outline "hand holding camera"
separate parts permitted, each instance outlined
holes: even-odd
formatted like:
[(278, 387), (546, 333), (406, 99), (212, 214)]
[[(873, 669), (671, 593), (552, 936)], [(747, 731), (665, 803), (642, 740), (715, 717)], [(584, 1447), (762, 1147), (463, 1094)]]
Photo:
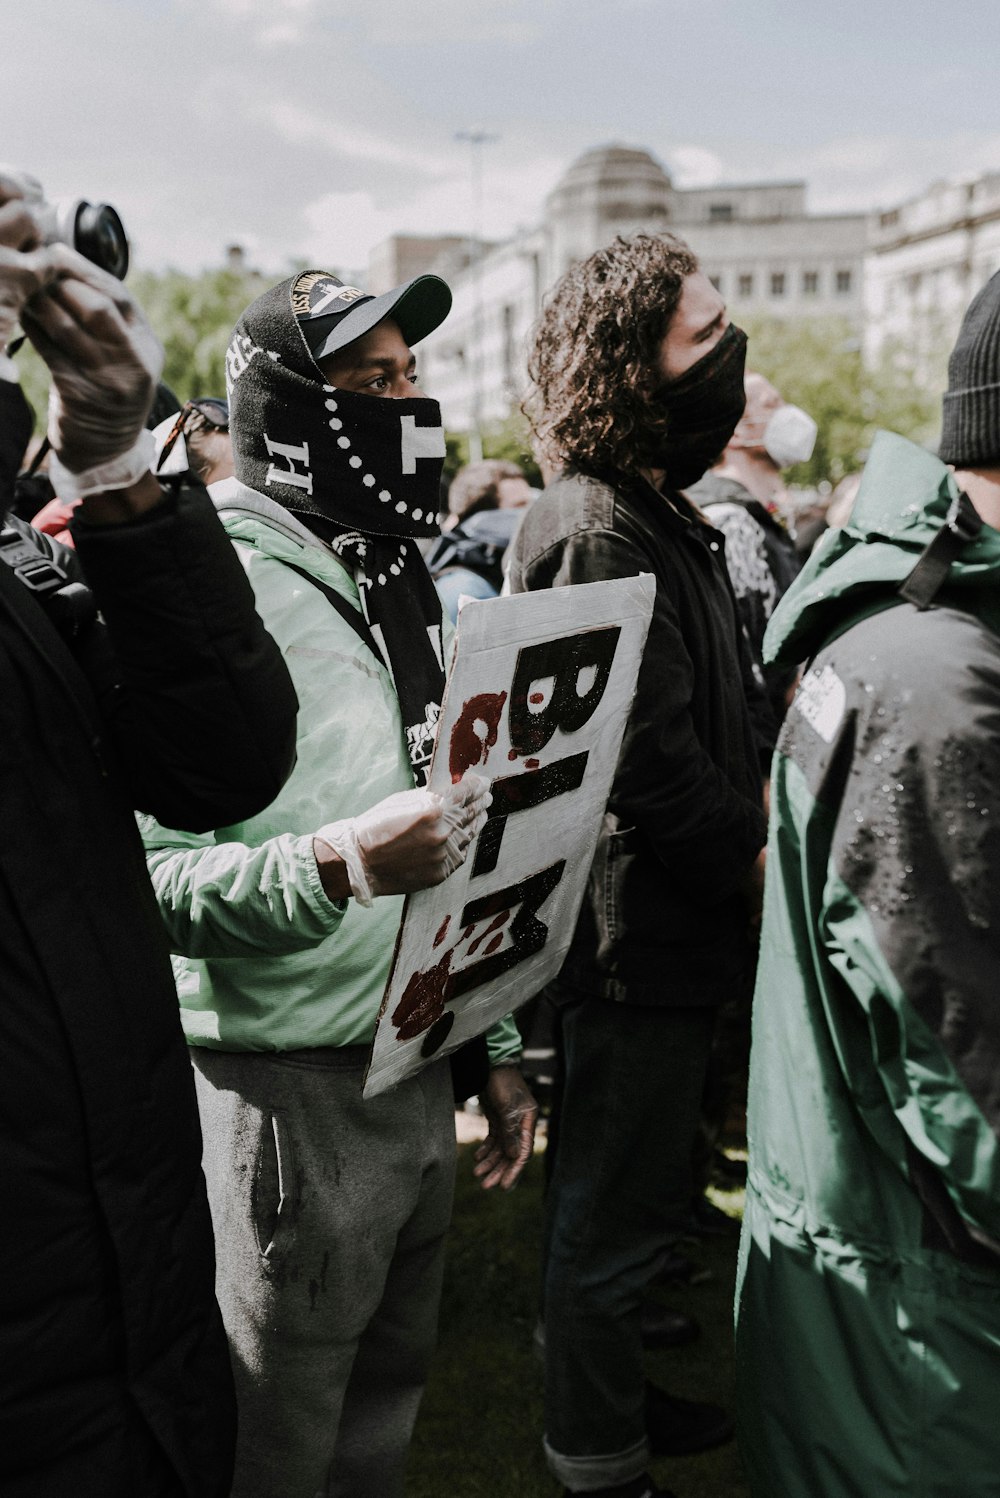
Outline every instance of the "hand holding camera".
[(24, 308), (22, 326), (51, 371), (53, 384), (50, 396), (48, 436), (63, 468), (78, 478), (77, 494), (132, 482), (149, 468), (152, 452), (151, 435), (147, 451), (137, 456), (138, 473), (103, 473), (135, 448), (151, 406), (163, 361), (163, 350), (137, 304), (119, 282), (64, 246), (54, 246), (45, 252), (57, 266), (56, 278)]
[(37, 216), (25, 201), (17, 182), (0, 167), (0, 354), (4, 353), (28, 300), (42, 290), (55, 277), (55, 269), (50, 264), (46, 252), (38, 249), (42, 242), (42, 227)]
[[(45, 204), (38, 183), (23, 175), (0, 167), (0, 345), (18, 321), (52, 372), (48, 434), (58, 462), (52, 471), (60, 497), (72, 498), (134, 484), (149, 468), (153, 445), (144, 427), (163, 362), (162, 349), (138, 305), (116, 277), (59, 240), (70, 235), (58, 210)], [(73, 241), (83, 244), (76, 229)]]

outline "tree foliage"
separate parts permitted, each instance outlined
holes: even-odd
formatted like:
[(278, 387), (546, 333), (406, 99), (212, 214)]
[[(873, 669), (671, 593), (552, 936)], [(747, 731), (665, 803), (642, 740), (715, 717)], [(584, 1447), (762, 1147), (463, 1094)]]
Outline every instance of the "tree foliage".
[(876, 364), (866, 367), (857, 335), (849, 322), (839, 318), (793, 321), (763, 318), (746, 320), (749, 342), (747, 367), (765, 375), (786, 399), (808, 411), (820, 427), (812, 460), (788, 472), (791, 483), (812, 488), (825, 481), (833, 484), (863, 466), (876, 429), (887, 428), (922, 444), (931, 441), (938, 430), (944, 370), (919, 378), (915, 359), (899, 346), (887, 346)]
[[(763, 318), (748, 320), (748, 367), (764, 373), (786, 397), (810, 412), (820, 427), (813, 459), (789, 473), (794, 484), (813, 487), (826, 480), (832, 484), (862, 466), (876, 428), (884, 426), (923, 443), (935, 437), (939, 418), (939, 395), (944, 386), (944, 358), (940, 351), (911, 353), (899, 347), (887, 348), (875, 367), (865, 367), (856, 330), (843, 318), (791, 321)], [(221, 268), (192, 276), (176, 271), (138, 273), (129, 283), (165, 347), (164, 379), (182, 401), (196, 395), (225, 395), (225, 353), (231, 331), (241, 311), (271, 282), (255, 272)], [(517, 411), (483, 433), (484, 455), (518, 462), (532, 484), (541, 482), (524, 417)], [(28, 345), (17, 357), (25, 390), (43, 426), (48, 384), (47, 370)], [(449, 478), (469, 455), (465, 436), (449, 433), (445, 473)]]
[(164, 380), (182, 401), (197, 396), (226, 397), (225, 354), (233, 327), (245, 307), (266, 288), (270, 281), (254, 273), (219, 268), (193, 277), (172, 270), (159, 274), (145, 273), (135, 276), (132, 289), (165, 347)]
[[(530, 431), (526, 418), (516, 409), (503, 422), (492, 424), (482, 432), (483, 457), (507, 460), (521, 467), (529, 484), (542, 487), (542, 478), (532, 448)], [(459, 468), (469, 461), (468, 435), (464, 433), (447, 432), (444, 476), (449, 482)]]
[[(195, 277), (171, 270), (160, 273), (142, 272), (129, 277), (129, 286), (164, 346), (165, 363), (162, 377), (182, 402), (192, 397), (209, 395), (225, 397), (225, 353), (234, 324), (242, 311), (271, 281), (254, 272), (226, 269), (209, 270)], [(22, 384), (36, 414), (36, 428), (43, 429), (49, 380), (46, 367), (27, 343), (17, 355)]]

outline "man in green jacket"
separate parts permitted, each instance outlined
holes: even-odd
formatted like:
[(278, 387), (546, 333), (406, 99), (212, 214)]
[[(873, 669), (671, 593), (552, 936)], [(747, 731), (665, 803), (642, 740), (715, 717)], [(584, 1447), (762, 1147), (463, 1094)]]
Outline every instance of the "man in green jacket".
[[(212, 493), (254, 589), (259, 611), (284, 653), (300, 703), (297, 765), (284, 789), (263, 815), (199, 838), (145, 824), (150, 872), (172, 940), (184, 1024), (194, 1062), (219, 1263), (217, 1286), (233, 1357), (240, 1418), (234, 1498), (400, 1495), (406, 1453), (434, 1339), (456, 1153), (450, 1068), (441, 1060), (370, 1101), (361, 1097), (363, 1071), (398, 932), (403, 892), (435, 884), (457, 866), (485, 811), (481, 783), (456, 786), (453, 804), (437, 808), (423, 789), (445, 682), (441, 610), (416, 539), (436, 532), (443, 439), (438, 406), (417, 391), (413, 345), (447, 315), (451, 294), (438, 278), (423, 277), (377, 299), (316, 270), (294, 276), (257, 298), (238, 322), (227, 357), (235, 475)], [(483, 1099), (492, 1130), (475, 1168), (484, 1185), (512, 1186), (530, 1153), (536, 1107), (515, 1066), (521, 1043), (509, 1019), (489, 1035), (490, 1072)]]
[(972, 301), (951, 359), (939, 459), (889, 433), (877, 436), (849, 525), (827, 536), (775, 612), (764, 645), (770, 660), (808, 663), (779, 742), (771, 782), (772, 819), (750, 1078), (750, 1166), (737, 1310), (742, 1445), (754, 1498), (995, 1498), (1000, 1482), (1000, 1427), (996, 1419), (1000, 1336), (1000, 563), (1000, 275)]

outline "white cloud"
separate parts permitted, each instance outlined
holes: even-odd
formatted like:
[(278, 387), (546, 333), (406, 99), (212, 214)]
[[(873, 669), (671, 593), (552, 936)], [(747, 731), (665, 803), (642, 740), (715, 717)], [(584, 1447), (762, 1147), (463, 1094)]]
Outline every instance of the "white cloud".
[(396, 215), (394, 211), (376, 207), (370, 192), (330, 192), (306, 205), (303, 215), (307, 230), (302, 243), (303, 256), (320, 267), (362, 267), (367, 261), (370, 248), (396, 231)]
[(352, 0), (182, 0), (188, 8), (208, 6), (221, 14), (250, 24), (255, 42), (262, 47), (274, 42), (291, 43), (306, 40), (310, 21), (331, 25), (357, 39), (374, 46), (438, 46), (451, 43), (524, 46), (540, 40), (545, 28), (540, 17), (552, 8), (553, 0), (504, 0), (503, 4), (488, 5), (482, 0), (380, 0), (375, 6)]
[(204, 11), (210, 8), (225, 18), (249, 25), (253, 41), (261, 48), (279, 44), (296, 44), (304, 39), (310, 18), (318, 5), (318, 0), (181, 0), (187, 11)]
[[(403, 197), (383, 198), (370, 191), (328, 192), (309, 202), (302, 213), (308, 231), (297, 251), (321, 264), (363, 267), (373, 246), (393, 234), (463, 234), (471, 231), (473, 205), (470, 179), (462, 173), (453, 173)], [(507, 239), (519, 224), (535, 224), (541, 216), (543, 197), (556, 180), (565, 163), (542, 157), (520, 167), (510, 166), (501, 171), (484, 170), (482, 231), (488, 239)]]
[(375, 164), (399, 167), (425, 175), (441, 174), (453, 168), (454, 160), (409, 144), (397, 135), (392, 137), (382, 136), (336, 120), (329, 115), (316, 113), (288, 100), (275, 100), (262, 107), (260, 115), (272, 124), (280, 137), (286, 142), (319, 145), (339, 154)]
[(848, 213), (892, 206), (925, 190), (936, 179), (959, 181), (1000, 167), (1000, 135), (993, 131), (963, 132), (927, 137), (887, 134), (836, 136), (816, 146), (770, 147), (744, 140), (717, 147), (726, 181), (799, 178), (807, 182), (809, 210), (813, 212)]
[(701, 146), (688, 144), (675, 147), (667, 153), (667, 167), (677, 187), (690, 188), (710, 186), (722, 180), (723, 174), (722, 162), (716, 153)]
[(483, 0), (380, 0), (379, 4), (356, 7), (348, 0), (339, 0), (344, 13), (356, 15), (363, 39), (372, 45), (407, 46), (437, 46), (456, 43), (465, 46), (482, 44), (523, 46), (540, 40), (545, 30), (544, 16), (553, 10), (553, 0), (500, 0), (490, 4)]

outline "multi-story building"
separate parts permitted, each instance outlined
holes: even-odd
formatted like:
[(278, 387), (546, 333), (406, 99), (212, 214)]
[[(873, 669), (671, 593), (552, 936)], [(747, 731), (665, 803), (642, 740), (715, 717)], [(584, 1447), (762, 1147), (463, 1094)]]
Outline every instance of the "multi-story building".
[(964, 312), (975, 292), (1000, 268), (1000, 173), (991, 173), (970, 181), (957, 183), (936, 182), (920, 195), (872, 216), (865, 275), (864, 350), (869, 361), (902, 350), (919, 380), (940, 384), (944, 359), (955, 339)]
[(367, 286), (377, 293), (424, 269), (442, 273), (454, 288), (454, 309), (446, 324), (426, 341), (421, 351), (421, 378), (442, 402), (448, 426), (471, 430), (503, 419), (517, 403), (525, 386), (528, 339), (544, 294), (573, 261), (585, 257), (621, 232), (674, 230), (689, 242), (737, 317), (760, 313), (788, 317), (842, 315), (860, 332), (867, 223), (864, 215), (811, 215), (806, 210), (804, 182), (776, 182), (678, 190), (660, 164), (644, 149), (613, 145), (590, 150), (573, 163), (546, 199), (541, 223), (501, 244), (489, 245), (448, 237), (440, 240), (395, 236), (373, 251)]
[(572, 164), (547, 197), (539, 225), (500, 244), (478, 243), (470, 238), (393, 236), (373, 252), (367, 285), (376, 293), (431, 268), (445, 276), (454, 289), (454, 310), (446, 323), (422, 348), (421, 377), (441, 400), (449, 427), (471, 431), (506, 418), (524, 392), (529, 338), (545, 293), (574, 260), (585, 257), (621, 232), (674, 230), (690, 243), (738, 320), (760, 315), (792, 319), (837, 317), (847, 320), (869, 363), (900, 353), (917, 382), (935, 390), (942, 382), (944, 361), (971, 297), (1000, 266), (1000, 171), (964, 183), (935, 183), (923, 193), (895, 207), (871, 214), (820, 215), (807, 212), (805, 183), (794, 180), (679, 190), (649, 151), (612, 144), (589, 151)]

